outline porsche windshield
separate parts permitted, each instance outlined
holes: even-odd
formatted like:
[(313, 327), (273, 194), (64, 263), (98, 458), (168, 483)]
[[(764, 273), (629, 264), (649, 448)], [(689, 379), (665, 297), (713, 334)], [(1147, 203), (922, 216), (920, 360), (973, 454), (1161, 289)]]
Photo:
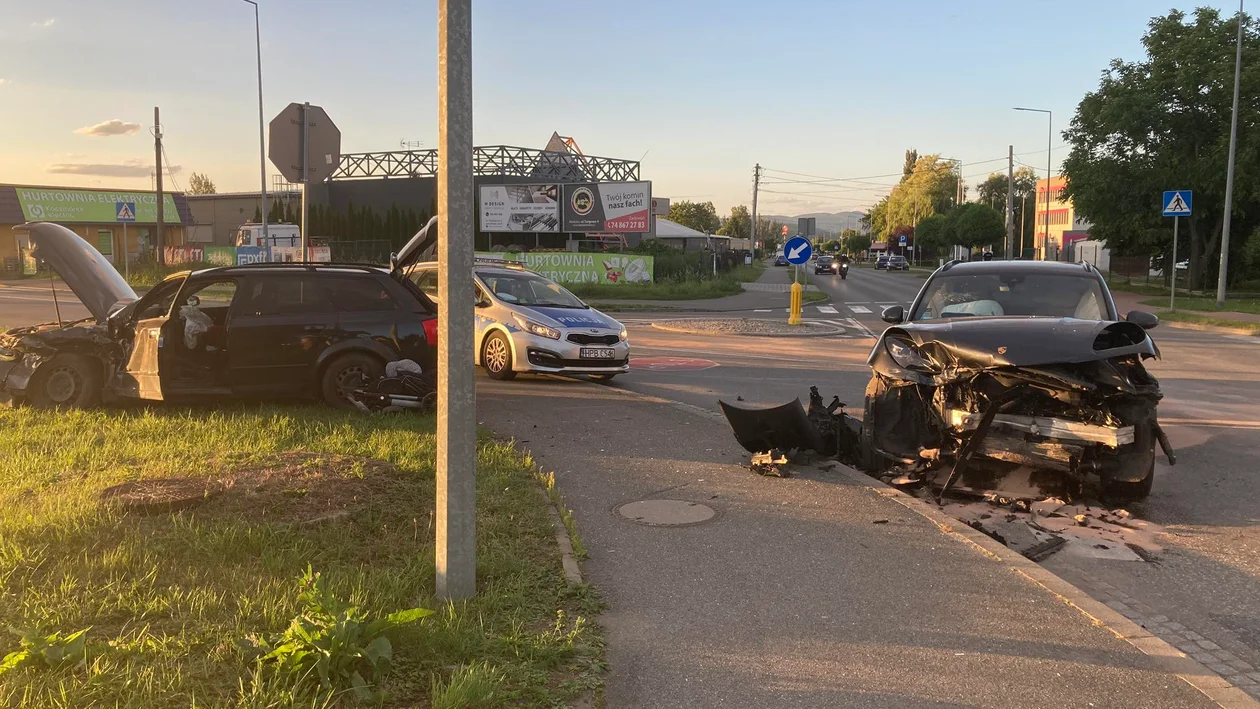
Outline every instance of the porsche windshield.
[(1007, 274), (973, 274), (943, 275), (933, 278), (924, 297), (920, 300), (910, 319), (919, 321), (965, 317), (1006, 316), (1042, 317), (1069, 317), (1090, 320), (1110, 319), (1105, 297), (1098, 281), (1093, 277), (1035, 273)]
[(530, 272), (478, 271), (477, 274), (491, 292), (503, 302), (516, 305), (573, 308), (588, 308), (586, 304), (561, 286), (546, 278)]

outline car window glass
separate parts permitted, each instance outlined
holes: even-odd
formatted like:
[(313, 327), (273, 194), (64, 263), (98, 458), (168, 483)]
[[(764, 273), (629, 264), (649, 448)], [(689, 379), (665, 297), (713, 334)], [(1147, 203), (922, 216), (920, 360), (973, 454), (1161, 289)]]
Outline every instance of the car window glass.
[(185, 293), (184, 306), (196, 302), (196, 307), (204, 311), (208, 309), (226, 309), (232, 304), (237, 288), (235, 280), (224, 280), (222, 281), (208, 281), (192, 285)]
[(1096, 279), (1085, 277), (1043, 274), (973, 274), (953, 276), (938, 276), (929, 284), (928, 291), (917, 310), (912, 316), (913, 320), (1000, 315), (1046, 317), (1073, 317), (1085, 319), (1104, 319), (1107, 313), (1103, 292)]
[(321, 279), (307, 276), (300, 277), (282, 276), (265, 276), (254, 280), (248, 288), (248, 299), (242, 309), (242, 314), (257, 316), (302, 314), (307, 313), (330, 312), (332, 308), (323, 291)]
[(334, 310), (341, 312), (374, 312), (396, 310), (396, 303), (381, 283), (371, 277), (336, 277), (323, 279), (322, 284), (325, 288)]
[(417, 287), (428, 297), (435, 302), (437, 301), (438, 291), (438, 274), (437, 269), (431, 268), (413, 270), (408, 276)]
[(575, 308), (587, 307), (581, 300), (555, 282), (530, 272), (504, 272), (478, 271), (477, 275), (495, 296), (506, 303), (524, 305)]
[(137, 310), (135, 318), (140, 319), (146, 319), (165, 316), (169, 313), (174, 299), (186, 279), (180, 278), (174, 280), (161, 283), (154, 288), (152, 292), (145, 297), (145, 302), (141, 310)]

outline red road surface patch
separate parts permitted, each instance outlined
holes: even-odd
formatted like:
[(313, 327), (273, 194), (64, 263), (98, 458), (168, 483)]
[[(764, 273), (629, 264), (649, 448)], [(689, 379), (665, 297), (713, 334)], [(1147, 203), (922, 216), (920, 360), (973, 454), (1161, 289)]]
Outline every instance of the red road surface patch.
[(632, 358), (631, 363), (631, 368), (653, 371), (699, 371), (719, 366), (717, 362), (707, 359), (668, 357), (654, 357), (650, 358)]

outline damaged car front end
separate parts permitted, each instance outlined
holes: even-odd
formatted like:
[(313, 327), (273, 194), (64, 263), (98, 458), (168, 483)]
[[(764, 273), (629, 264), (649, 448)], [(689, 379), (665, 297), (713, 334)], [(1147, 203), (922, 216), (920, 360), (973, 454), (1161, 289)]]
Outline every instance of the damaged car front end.
[(998, 490), (1017, 497), (1082, 496), (1087, 483), (1096, 482), (1102, 498), (1120, 502), (1140, 500), (1150, 493), (1154, 475), (1155, 447), (1158, 442), (1172, 464), (1176, 458), (1157, 420), (1157, 406), (1162, 396), (1158, 381), (1142, 366), (1145, 359), (1159, 357), (1158, 348), (1137, 322), (1035, 317), (985, 317), (914, 323), (888, 328), (878, 340), (867, 360), (873, 371), (866, 393), (862, 438), (882, 465), (894, 467), (894, 484), (923, 483), (939, 487), (941, 496), (951, 489), (979, 492)]

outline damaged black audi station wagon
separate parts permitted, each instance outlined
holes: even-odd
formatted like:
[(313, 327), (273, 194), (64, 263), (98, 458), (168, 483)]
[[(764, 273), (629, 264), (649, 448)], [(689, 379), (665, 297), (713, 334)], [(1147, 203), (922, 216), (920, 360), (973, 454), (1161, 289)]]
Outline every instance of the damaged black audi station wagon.
[(1087, 479), (1095, 478), (1104, 499), (1129, 502), (1143, 498), (1151, 491), (1157, 441), (1172, 464), (1176, 457), (1157, 421), (1156, 408), (1162, 395), (1157, 380), (1146, 371), (1142, 361), (1160, 354), (1146, 331), (1159, 323), (1153, 314), (1136, 311), (1121, 319), (1101, 273), (1087, 264), (1015, 261), (947, 263), (924, 284), (908, 313), (899, 305), (884, 310), (883, 319), (892, 325), (878, 339), (867, 361), (873, 370), (867, 390), (861, 436), (881, 468), (893, 463), (901, 471), (897, 483), (926, 483), (940, 488), (978, 491), (1009, 488), (1016, 469), (1025, 473), (1021, 483), (1042, 492), (1080, 494)]
[[(426, 371), (435, 365), (436, 320), (434, 304), (394, 269), (352, 265), (267, 263), (171, 274), (140, 298), (110, 263), (94, 248), (67, 228), (49, 222), (23, 225), (30, 234), (35, 253), (58, 273), (94, 317), (82, 321), (21, 328), (0, 334), (0, 401), (24, 401), (36, 407), (88, 407), (108, 398), (202, 400), (224, 396), (313, 397), (347, 407), (351, 390), (380, 378), (388, 362), (410, 358)], [(434, 240), (426, 227), (407, 247), (422, 249)]]

